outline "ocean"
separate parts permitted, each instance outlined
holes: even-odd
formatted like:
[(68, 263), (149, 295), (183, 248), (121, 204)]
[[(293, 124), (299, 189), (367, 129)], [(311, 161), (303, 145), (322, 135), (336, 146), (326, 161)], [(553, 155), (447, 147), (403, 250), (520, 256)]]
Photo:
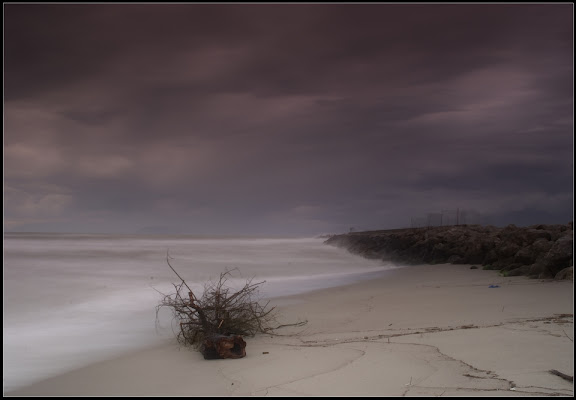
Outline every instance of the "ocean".
[(172, 293), (179, 280), (166, 263), (167, 251), (171, 257), (170, 263), (196, 293), (201, 294), (204, 283), (218, 278), (221, 272), (234, 270), (228, 286), (239, 289), (249, 278), (256, 282), (264, 281), (260, 295), (262, 300), (301, 293), (317, 289), (343, 285), (383, 275), (394, 266), (352, 255), (345, 250), (324, 244), (321, 238), (251, 238), (243, 237), (157, 236), (25, 233), (5, 233), (4, 238), (4, 323), (3, 363), (5, 392), (84, 366), (134, 350), (174, 340), (177, 323), (167, 308), (156, 314), (156, 307), (164, 294)]

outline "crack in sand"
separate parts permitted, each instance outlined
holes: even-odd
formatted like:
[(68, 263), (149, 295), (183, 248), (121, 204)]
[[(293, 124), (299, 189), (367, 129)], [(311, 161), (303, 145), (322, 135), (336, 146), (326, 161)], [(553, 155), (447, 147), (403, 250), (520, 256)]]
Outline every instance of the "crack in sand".
[[(414, 343), (407, 343), (405, 344), (420, 345), (434, 348), (438, 353), (449, 360), (461, 363), (475, 372), (479, 372), (487, 374), (491, 376), (484, 377), (467, 374), (462, 374), (464, 376), (476, 379), (486, 379), (502, 381), (508, 383), (510, 390), (514, 389), (515, 392), (521, 393), (544, 394), (550, 396), (571, 395), (571, 392), (563, 389), (545, 387), (529, 386), (517, 386), (514, 381), (504, 378), (499, 377), (499, 375), (491, 371), (484, 370), (477, 368), (472, 365), (467, 363), (464, 361), (447, 355), (441, 352), (438, 346)], [(449, 389), (457, 389), (479, 391), (489, 391), (506, 390), (504, 389), (489, 389), (473, 388), (475, 389), (467, 388), (455, 387)], [(542, 389), (548, 392), (536, 392), (524, 390), (529, 388)], [(411, 387), (420, 387), (418, 385), (411, 385)], [(408, 393), (410, 388), (405, 392)], [(422, 388), (429, 388), (427, 387), (421, 387)], [(443, 388), (442, 386), (437, 389)]]
[[(553, 322), (558, 324), (562, 324), (573, 323), (573, 318), (573, 314), (554, 314), (553, 316), (528, 319), (519, 319), (519, 321), (524, 322), (539, 322), (546, 321)], [(572, 319), (572, 320), (568, 320), (568, 319)]]
[[(397, 329), (402, 332), (390, 334), (380, 330), (339, 332), (343, 334), (377, 332), (378, 334), (362, 338), (351, 338), (316, 340), (306, 340), (302, 338), (296, 338), (301, 342), (297, 344), (284, 344), (285, 346), (306, 347), (331, 347), (337, 345), (356, 343), (377, 343), (385, 346), (389, 344), (381, 340), (404, 336), (429, 334), (459, 330), (501, 327), (505, 329), (526, 331), (535, 328), (520, 329), (509, 326), (516, 324), (526, 324), (532, 322), (543, 322), (547, 321), (561, 324), (573, 322), (565, 320), (567, 317), (571, 318), (572, 314), (556, 314), (550, 317), (534, 318), (510, 321), (480, 326), (474, 324), (443, 328), (439, 327), (413, 328)], [(535, 395), (558, 396), (571, 395), (569, 391), (562, 389), (531, 386), (518, 386), (511, 380), (502, 378), (494, 372), (480, 369), (459, 359), (447, 355), (441, 352), (437, 346), (426, 344), (407, 342), (409, 343), (400, 343), (394, 342), (393, 345), (418, 346), (424, 346), (432, 349), (445, 360), (459, 363), (471, 372), (477, 374), (486, 374), (486, 376), (473, 375), (469, 373), (461, 374), (467, 378), (500, 381), (509, 388), (476, 388), (456, 386), (452, 387), (443, 387), (421, 386), (417, 383), (426, 380), (440, 369), (429, 360), (423, 359), (434, 371), (416, 382), (411, 382), (401, 395), (406, 396), (415, 388), (444, 390), (440, 395), (444, 394), (447, 390), (480, 392), (494, 392), (512, 390), (519, 394), (523, 393)], [(271, 388), (297, 392), (284, 386), (300, 381), (335, 372), (351, 365), (366, 355), (366, 350), (352, 349), (361, 353), (359, 356), (336, 368), (308, 376), (261, 389), (255, 392), (266, 390), (266, 395)], [(551, 334), (552, 333), (539, 327), (538, 332)], [(530, 388), (541, 390), (539, 391), (529, 391)], [(323, 332), (315, 334), (320, 336)]]
[[(268, 388), (263, 388), (265, 389), (261, 389), (251, 392), (250, 394), (253, 396), (267, 396), (269, 391)], [(259, 395), (258, 393), (264, 391), (266, 392), (262, 395)]]
[[(485, 389), (478, 388), (460, 387), (448, 387), (422, 386), (412, 385), (401, 397), (405, 397), (411, 389), (424, 389), (433, 390), (435, 389), (440, 390), (445, 389), (439, 396), (439, 397), (443, 395), (447, 390), (460, 391), (485, 392), (507, 392), (507, 390), (498, 388), (492, 389), (485, 388)], [(558, 392), (537, 392), (517, 390), (519, 388), (515, 388), (514, 392), (521, 394), (543, 395), (550, 396), (562, 396), (566, 394)]]
[[(394, 343), (394, 345), (418, 346), (422, 346), (430, 348), (437, 352), (440, 356), (446, 360), (462, 364), (470, 370), (474, 372), (487, 374), (487, 377), (480, 377), (483, 379), (497, 380), (508, 384), (509, 388), (515, 387), (514, 382), (507, 379), (501, 378), (495, 373), (477, 368), (467, 363), (462, 360), (456, 359), (441, 352), (437, 346), (427, 344), (415, 343)], [(364, 343), (368, 342), (388, 345), (388, 343), (384, 343), (380, 341), (367, 339), (344, 339), (336, 343), (323, 343), (309, 344), (303, 345), (309, 347), (315, 347), (319, 346), (324, 347), (352, 343)], [(402, 334), (397, 334), (392, 336), (406, 336), (421, 333), (434, 333), (444, 331), (454, 330), (458, 328), (449, 328), (445, 329), (437, 328), (435, 330), (420, 332), (413, 332)], [(420, 359), (425, 362), (436, 371), (419, 380), (422, 381), (427, 379), (440, 369), (435, 366), (428, 360)], [(410, 384), (410, 385), (401, 396), (405, 396), (409, 392), (411, 388), (420, 386)], [(487, 390), (491, 391), (498, 390), (506, 390), (501, 388), (499, 389), (473, 389), (476, 391), (483, 391)], [(464, 326), (459, 329), (472, 329), (472, 326)], [(462, 374), (475, 379), (476, 377), (469, 374)], [(360, 357), (359, 357), (353, 361), (357, 361)], [(351, 362), (345, 365), (351, 365)], [(475, 329), (480, 327), (474, 326)], [(451, 388), (455, 390), (459, 388)]]
[[(519, 388), (524, 389), (528, 389), (532, 388), (537, 389), (543, 389), (549, 391), (553, 393), (558, 393), (561, 395), (572, 395), (571, 391), (565, 389), (551, 388), (535, 386), (519, 386)], [(542, 393), (540, 392), (520, 391), (523, 393)], [(561, 392), (566, 392), (564, 393), (559, 393)]]
[(538, 333), (558, 338), (563, 338), (566, 336), (565, 335), (554, 333), (552, 331), (545, 329), (542, 327), (528, 327), (528, 328), (508, 326), (503, 326), (502, 328), (509, 331), (526, 332), (538, 332)]
[[(568, 339), (573, 342), (573, 340), (566, 332), (561, 326), (560, 329), (563, 333), (561, 334), (548, 329), (552, 327), (552, 323), (559, 325), (572, 324), (572, 321), (568, 321), (562, 318), (552, 317), (548, 317), (546, 318), (532, 319), (528, 320), (512, 322), (507, 324), (509, 326), (503, 326), (503, 329), (514, 331), (523, 332), (534, 331), (543, 334), (558, 338), (566, 337)], [(530, 325), (527, 326), (525, 325), (531, 322), (543, 322), (543, 324), (548, 324), (548, 326)], [(560, 315), (566, 316), (566, 314), (562, 314)], [(514, 326), (516, 323), (517, 327)]]
[[(242, 382), (236, 379), (234, 379), (226, 375), (223, 370), (224, 370), (225, 366), (224, 366), (217, 368), (217, 372), (222, 376), (222, 378), (231, 382), (230, 394), (232, 395), (239, 389)], [(236, 387), (234, 387), (236, 382), (237, 383)]]
[[(409, 342), (407, 343), (392, 343), (395, 345), (402, 345), (425, 346), (433, 349), (441, 356), (447, 360), (462, 364), (473, 372), (487, 374), (487, 377), (472, 375), (468, 373), (462, 375), (474, 379), (484, 379), (501, 381), (508, 384), (508, 391), (514, 389), (516, 393), (541, 394), (549, 396), (556, 396), (569, 395), (572, 393), (563, 389), (531, 386), (517, 386), (514, 381), (504, 378), (499, 377), (499, 375), (491, 371), (480, 369), (462, 360), (450, 356), (440, 351), (438, 347), (433, 345)], [(438, 387), (420, 386), (417, 384), (410, 384), (400, 397), (406, 396), (413, 388), (431, 389), (462, 390), (481, 392), (506, 391), (507, 389), (501, 388), (490, 389), (486, 388), (446, 387)], [(309, 347), (328, 347), (350, 343), (364, 343), (368, 342), (386, 345), (389, 344), (379, 341), (360, 339), (346, 339), (333, 343), (327, 343), (307, 344), (302, 346)], [(429, 360), (421, 359), (434, 369), (434, 372), (419, 380), (420, 381), (426, 380), (439, 370)], [(540, 392), (524, 390), (529, 388), (542, 389), (547, 392)], [(413, 333), (399, 334), (394, 336), (406, 336), (416, 334), (419, 332), (411, 332)], [(426, 333), (433, 333), (452, 330), (454, 329), (445, 329), (443, 330), (438, 330)], [(346, 365), (348, 365), (362, 357), (359, 357)], [(471, 329), (467, 326), (465, 329)], [(500, 324), (493, 326), (500, 326)]]
[[(266, 395), (271, 388), (277, 388), (283, 390), (291, 391), (303, 395), (307, 395), (304, 393), (302, 393), (295, 390), (283, 387), (282, 386), (288, 385), (296, 382), (309, 379), (334, 372), (346, 367), (350, 365), (356, 361), (364, 356), (367, 352), (357, 349), (351, 349), (351, 350), (362, 353), (359, 356), (347, 362), (340, 366), (330, 370), (324, 371), (318, 373), (303, 377), (291, 380), (291, 381), (281, 383), (274, 385), (268, 386), (262, 389), (257, 390), (254, 393), (264, 390), (266, 390)], [(324, 346), (317, 346), (320, 347), (326, 347)], [(307, 347), (312, 347), (311, 345)]]
[[(520, 319), (492, 324), (483, 325), (481, 326), (472, 324), (453, 327), (447, 327), (443, 328), (439, 327), (409, 328), (397, 328), (385, 330), (344, 331), (334, 333), (346, 334), (366, 332), (381, 332), (377, 335), (368, 337), (368, 340), (376, 340), (384, 338), (388, 338), (421, 334), (441, 332), (469, 329), (476, 329), (498, 327), (503, 327), (506, 329), (515, 329), (505, 325), (521, 324), (531, 322), (542, 322), (546, 321), (553, 322), (560, 324), (564, 324), (573, 323), (563, 318), (572, 318), (572, 314), (555, 314), (554, 316), (528, 319)], [(323, 341), (309, 340), (300, 339), (303, 345), (310, 343), (320, 343)], [(335, 339), (342, 343), (349, 341), (358, 341), (359, 339), (354, 338), (350, 339)], [(397, 329), (402, 333), (387, 334), (386, 331), (396, 331)], [(553, 336), (557, 336), (546, 330), (541, 330), (542, 333), (548, 333)], [(319, 332), (314, 335), (320, 335), (325, 332)], [(540, 327), (530, 329), (535, 329)], [(566, 335), (569, 339), (570, 337)]]
[[(475, 367), (463, 361), (442, 353), (438, 347), (433, 345), (417, 343), (393, 343), (397, 346), (424, 346), (432, 349), (445, 360), (455, 362), (461, 364), (473, 372), (487, 374), (488, 376), (484, 377), (480, 377), (467, 374), (462, 375), (472, 378), (493, 380), (500, 381), (507, 384), (509, 388), (517, 388), (513, 381), (500, 377), (492, 371), (483, 370)], [(349, 339), (334, 343), (327, 343), (307, 344), (302, 346), (307, 347), (328, 347), (352, 343), (364, 343), (368, 342), (378, 344), (387, 345), (389, 344), (378, 341), (373, 341), (361, 339)], [(346, 367), (359, 360), (367, 353), (358, 349), (353, 349), (362, 352), (360, 356), (333, 370), (324, 372), (278, 385), (270, 387), (277, 387), (298, 381), (333, 372)], [(441, 387), (437, 387), (437, 389), (471, 390), (480, 392), (485, 391), (505, 391), (508, 389), (500, 388), (493, 389), (485, 388)], [(419, 359), (430, 366), (435, 371), (418, 380), (418, 383), (427, 379), (439, 370), (438, 366), (433, 365), (431, 361), (424, 359)], [(412, 388), (434, 388), (410, 383), (401, 396), (407, 395)]]
[(504, 378), (500, 378), (497, 374), (491, 371), (481, 369), (469, 364), (462, 360), (455, 358), (444, 353), (436, 346), (428, 344), (412, 343), (405, 343), (407, 344), (430, 347), (434, 349), (436, 352), (449, 361), (453, 361), (462, 364), (474, 372), (479, 373), (484, 373), (490, 376), (485, 377), (479, 377), (469, 374), (461, 374), (464, 376), (472, 378), (483, 379), (498, 380), (503, 382), (508, 383), (509, 387), (514, 387), (516, 386), (514, 382), (510, 380)]
[[(464, 325), (457, 327), (453, 327), (441, 328), (437, 327), (419, 328), (407, 328), (407, 330), (414, 329), (419, 329), (412, 332), (407, 332), (391, 334), (381, 333), (377, 335), (366, 337), (363, 339), (354, 338), (344, 339), (327, 339), (330, 340), (338, 341), (338, 343), (343, 343), (363, 341), (377, 341), (381, 339), (422, 334), (442, 332), (459, 330), (470, 329), (488, 328), (502, 326), (502, 322), (497, 324), (481, 326), (471, 325)], [(315, 340), (311, 340), (307, 341), (300, 338), (302, 346), (310, 346), (319, 345), (319, 346), (335, 344), (336, 343), (327, 343), (327, 341)], [(349, 331), (347, 332), (340, 332), (340, 334), (346, 334), (364, 332), (369, 332), (367, 331)], [(377, 332), (386, 332), (384, 331), (376, 331)], [(321, 332), (317, 334), (323, 334)]]

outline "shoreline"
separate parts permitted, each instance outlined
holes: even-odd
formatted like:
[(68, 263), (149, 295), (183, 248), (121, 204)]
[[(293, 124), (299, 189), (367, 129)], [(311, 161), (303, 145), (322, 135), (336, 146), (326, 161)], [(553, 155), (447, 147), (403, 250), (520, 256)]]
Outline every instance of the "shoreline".
[(96, 363), (4, 394), (8, 396), (40, 395), (45, 396), (110, 396), (222, 396), (233, 395), (314, 396), (386, 396), (409, 395), (432, 396), (531, 395), (538, 396), (573, 396), (573, 384), (548, 372), (553, 369), (573, 377), (573, 282), (533, 280), (522, 276), (502, 277), (495, 271), (472, 269), (465, 265), (442, 264), (411, 266), (389, 270), (383, 278), (272, 299), (280, 311), (282, 324), (305, 319), (309, 322), (301, 328), (292, 327), (280, 329), (281, 336), (260, 335), (246, 339), (247, 357), (236, 360), (204, 360), (199, 352), (180, 347), (174, 342), (134, 352), (109, 360)]

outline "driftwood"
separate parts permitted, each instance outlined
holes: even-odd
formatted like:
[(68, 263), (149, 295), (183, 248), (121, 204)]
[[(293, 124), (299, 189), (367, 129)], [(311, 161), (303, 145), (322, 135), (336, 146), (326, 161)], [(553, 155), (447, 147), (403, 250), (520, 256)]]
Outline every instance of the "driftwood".
[(271, 331), (288, 326), (303, 326), (307, 321), (290, 324), (276, 325), (275, 320), (275, 307), (269, 307), (269, 303), (260, 304), (256, 299), (259, 288), (264, 282), (253, 283), (252, 280), (247, 280), (243, 287), (235, 291), (226, 284), (228, 279), (231, 275), (231, 270), (221, 273), (218, 280), (205, 283), (202, 295), (198, 298), (192, 290), (170, 263), (170, 258), (167, 253), (167, 264), (178, 277), (182, 283), (174, 285), (175, 293), (164, 296), (157, 308), (157, 313), (161, 307), (170, 307), (179, 323), (180, 330), (177, 335), (177, 339), (181, 344), (193, 346), (201, 351), (205, 359), (224, 358), (241, 358), (246, 356), (246, 344), (242, 336), (253, 336), (258, 333), (274, 334)]
[(573, 382), (573, 376), (569, 376), (569, 375), (563, 373), (556, 370), (549, 370), (550, 373), (558, 376), (570, 382)]
[(246, 356), (246, 350), (245, 352), (246, 343), (240, 335), (227, 335), (214, 334), (205, 338), (204, 342), (200, 350), (204, 357), (204, 359), (219, 359), (233, 358), (231, 359), (241, 358)]

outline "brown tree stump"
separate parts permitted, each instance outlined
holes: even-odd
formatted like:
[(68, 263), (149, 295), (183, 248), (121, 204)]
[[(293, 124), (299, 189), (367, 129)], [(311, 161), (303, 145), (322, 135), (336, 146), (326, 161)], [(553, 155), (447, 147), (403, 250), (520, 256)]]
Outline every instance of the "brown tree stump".
[(245, 352), (246, 343), (240, 335), (229, 335), (229, 336), (218, 334), (214, 334), (207, 337), (204, 341), (201, 351), (205, 359), (223, 359), (230, 358), (234, 359), (238, 358), (242, 358), (246, 356), (246, 350)]

